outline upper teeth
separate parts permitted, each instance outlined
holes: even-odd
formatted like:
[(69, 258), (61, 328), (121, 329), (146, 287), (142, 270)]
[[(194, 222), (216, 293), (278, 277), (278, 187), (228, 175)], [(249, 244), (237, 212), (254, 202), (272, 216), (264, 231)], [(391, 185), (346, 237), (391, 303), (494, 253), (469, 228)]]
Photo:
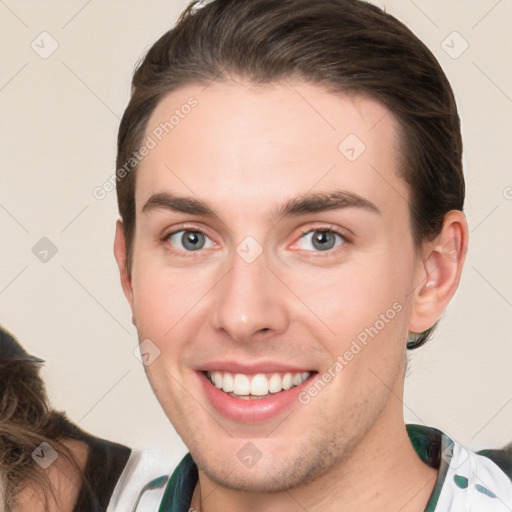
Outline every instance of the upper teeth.
[(251, 395), (262, 396), (290, 389), (291, 387), (301, 385), (309, 376), (311, 372), (293, 373), (289, 372), (281, 374), (277, 373), (269, 374), (255, 374), (252, 377), (244, 374), (235, 374), (224, 372), (212, 371), (214, 372), (207, 372), (207, 376), (217, 388), (222, 390), (227, 393), (231, 392), (237, 395)]

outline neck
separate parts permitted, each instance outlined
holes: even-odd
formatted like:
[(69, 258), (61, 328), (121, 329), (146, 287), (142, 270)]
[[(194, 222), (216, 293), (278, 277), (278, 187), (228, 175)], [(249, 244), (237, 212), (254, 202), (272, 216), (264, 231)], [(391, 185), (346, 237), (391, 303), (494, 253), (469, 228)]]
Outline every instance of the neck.
[(435, 484), (437, 471), (424, 463), (414, 451), (406, 431), (402, 416), (398, 418), (381, 418), (347, 458), (343, 460), (319, 478), (283, 492), (265, 493), (249, 493), (222, 487), (209, 479), (203, 472), (199, 471), (199, 482), (192, 500), (191, 509), (200, 512), (228, 512), (242, 510), (249, 512), (255, 511), (280, 512), (330, 512), (383, 511), (420, 512), (424, 511)]

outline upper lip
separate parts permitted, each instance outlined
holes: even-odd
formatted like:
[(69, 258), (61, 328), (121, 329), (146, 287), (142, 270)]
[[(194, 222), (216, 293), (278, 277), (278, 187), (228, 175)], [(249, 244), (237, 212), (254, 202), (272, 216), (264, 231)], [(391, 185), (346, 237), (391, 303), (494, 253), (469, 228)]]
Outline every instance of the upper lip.
[(214, 371), (223, 371), (236, 374), (248, 374), (275, 373), (289, 373), (310, 372), (314, 370), (306, 366), (293, 366), (288, 364), (271, 361), (265, 361), (254, 363), (241, 363), (233, 361), (213, 361), (201, 365), (196, 368), (197, 371), (211, 372)]

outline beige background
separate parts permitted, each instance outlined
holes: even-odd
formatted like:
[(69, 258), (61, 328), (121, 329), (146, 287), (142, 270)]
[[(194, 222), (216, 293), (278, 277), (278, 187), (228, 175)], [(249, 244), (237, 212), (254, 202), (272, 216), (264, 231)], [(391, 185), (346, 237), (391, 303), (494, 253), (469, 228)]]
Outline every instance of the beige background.
[[(121, 290), (111, 248), (117, 211), (114, 191), (101, 201), (94, 198), (91, 191), (113, 174), (118, 121), (128, 100), (130, 78), (135, 63), (156, 38), (172, 26), (187, 1), (96, 0), (31, 2), (22, 0), (0, 2), (2, 61), (0, 72), (1, 143), (0, 188), (0, 323), (10, 329), (31, 352), (47, 360), (44, 376), (53, 402), (88, 432), (133, 446), (184, 450), (153, 395), (140, 364), (133, 354), (137, 342), (128, 307)], [(467, 186), (467, 214), (471, 232), (470, 248), (461, 286), (433, 342), (412, 356), (404, 407), (407, 421), (434, 425), (470, 447), (499, 446), (512, 439), (512, 342), (510, 332), (512, 301), (512, 176), (510, 172), (512, 101), (510, 21), (512, 17), (511, 0), (455, 0), (449, 1), (391, 0), (377, 3), (406, 23), (436, 54), (453, 85), (463, 121)], [(36, 257), (31, 249), (44, 236), (59, 249), (45, 264)], [(53, 44), (59, 47), (48, 56)]]

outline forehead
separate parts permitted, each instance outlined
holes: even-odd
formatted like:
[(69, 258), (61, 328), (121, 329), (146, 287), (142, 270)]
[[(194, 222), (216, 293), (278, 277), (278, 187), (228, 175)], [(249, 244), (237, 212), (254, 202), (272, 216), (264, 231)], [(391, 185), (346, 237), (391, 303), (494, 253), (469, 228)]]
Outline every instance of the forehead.
[(288, 80), (263, 86), (239, 82), (213, 83), (206, 85), (190, 85), (174, 91), (161, 100), (149, 119), (145, 135), (152, 148), (140, 163), (137, 178), (136, 204), (138, 211), (150, 195), (164, 191), (210, 199), (214, 206), (238, 203), (240, 207), (281, 201), (313, 190), (321, 192), (341, 188), (365, 196), (369, 196), (381, 203), (394, 203), (398, 197), (405, 198), (408, 193), (405, 183), (398, 175), (399, 159), (399, 131), (396, 119), (383, 104), (366, 96), (335, 94), (316, 84)]

